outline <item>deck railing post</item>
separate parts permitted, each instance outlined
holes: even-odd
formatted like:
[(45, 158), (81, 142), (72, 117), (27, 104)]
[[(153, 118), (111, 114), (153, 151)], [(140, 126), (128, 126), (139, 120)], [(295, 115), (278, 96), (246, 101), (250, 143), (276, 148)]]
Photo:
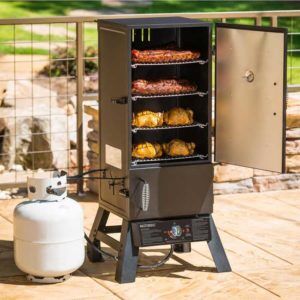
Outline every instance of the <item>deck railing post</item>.
[(277, 27), (278, 25), (278, 20), (277, 16), (272, 16), (271, 19), (271, 26), (273, 27)]
[[(77, 88), (77, 143), (77, 163), (78, 173), (81, 174), (83, 173), (83, 109), (82, 105), (83, 101), (83, 88), (84, 66), (84, 51), (83, 22), (76, 22), (76, 62), (77, 70), (76, 74)], [(77, 193), (83, 193), (83, 180), (79, 180), (77, 184)]]
[(257, 26), (261, 26), (262, 24), (262, 17), (258, 15), (255, 19), (255, 25)]

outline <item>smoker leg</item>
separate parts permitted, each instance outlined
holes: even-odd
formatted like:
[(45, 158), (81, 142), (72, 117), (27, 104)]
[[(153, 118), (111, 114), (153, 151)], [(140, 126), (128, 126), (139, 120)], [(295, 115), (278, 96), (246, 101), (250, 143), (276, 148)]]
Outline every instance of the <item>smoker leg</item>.
[(178, 253), (186, 253), (191, 252), (191, 244), (190, 242), (186, 242), (186, 243), (179, 244), (175, 244), (174, 249), (175, 252)]
[[(96, 238), (98, 231), (102, 230), (106, 225), (108, 219), (109, 213), (109, 212), (100, 207), (99, 207), (92, 227), (89, 238), (98, 249), (100, 249), (100, 241)], [(90, 261), (93, 262), (100, 262), (104, 261), (104, 260), (101, 254), (94, 249), (91, 245), (87, 244), (87, 255)]]
[(208, 242), (208, 246), (215, 264), (218, 272), (229, 272), (231, 271), (231, 267), (226, 255), (226, 254), (221, 241), (216, 227), (213, 219), (211, 215), (210, 217), (211, 238), (210, 242), (209, 240)]
[(118, 255), (118, 259), (116, 271), (115, 280), (119, 283), (127, 283), (134, 282), (136, 277), (138, 258), (139, 251), (139, 247), (134, 246), (132, 237), (132, 233), (131, 222), (123, 220), (122, 226), (121, 237), (120, 244), (121, 242), (120, 249)]

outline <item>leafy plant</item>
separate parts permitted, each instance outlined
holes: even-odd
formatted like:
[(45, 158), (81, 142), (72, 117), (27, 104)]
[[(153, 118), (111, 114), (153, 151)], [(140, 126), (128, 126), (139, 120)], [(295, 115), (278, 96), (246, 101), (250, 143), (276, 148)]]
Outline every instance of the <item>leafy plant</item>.
[[(51, 55), (51, 59), (50, 63), (41, 70), (40, 74), (47, 76), (55, 77), (64, 76), (76, 76), (76, 71), (77, 67), (76, 62), (76, 52), (74, 48), (58, 47), (52, 51)], [(85, 75), (90, 75), (96, 73), (98, 69), (97, 59), (91, 59), (97, 57), (97, 49), (91, 46), (85, 50), (84, 57), (88, 59), (84, 59)]]

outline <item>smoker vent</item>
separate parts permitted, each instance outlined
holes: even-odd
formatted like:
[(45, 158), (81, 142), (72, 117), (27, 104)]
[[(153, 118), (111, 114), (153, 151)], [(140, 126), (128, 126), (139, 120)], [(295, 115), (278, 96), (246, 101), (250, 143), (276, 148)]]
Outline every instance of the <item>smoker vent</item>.
[(209, 60), (193, 60), (189, 61), (184, 61), (178, 62), (180, 61), (172, 62), (154, 63), (135, 63), (130, 66), (133, 68), (137, 68), (139, 66), (153, 66), (170, 65), (175, 65), (192, 64), (197, 64), (203, 65), (209, 62), (207, 61)]
[(169, 126), (151, 127), (133, 127), (132, 130), (133, 133), (137, 133), (139, 131), (158, 130), (163, 129), (173, 129), (188, 128), (199, 127), (203, 129), (204, 128), (208, 126), (208, 123), (205, 124), (197, 122), (192, 123), (194, 124), (175, 126)]
[(146, 99), (159, 98), (174, 97), (191, 96), (198, 95), (199, 97), (203, 97), (207, 95), (209, 93), (207, 92), (202, 92), (198, 91), (196, 92), (188, 93), (172, 94), (154, 95), (136, 95), (131, 97), (133, 101), (137, 101), (139, 99)]
[(209, 155), (195, 154), (197, 155), (182, 156), (176, 157), (166, 156), (161, 158), (143, 159), (138, 159), (132, 160), (132, 164), (134, 165), (148, 163), (154, 163), (168, 161), (186, 160), (191, 159), (198, 159), (203, 160), (209, 157), (207, 156)]

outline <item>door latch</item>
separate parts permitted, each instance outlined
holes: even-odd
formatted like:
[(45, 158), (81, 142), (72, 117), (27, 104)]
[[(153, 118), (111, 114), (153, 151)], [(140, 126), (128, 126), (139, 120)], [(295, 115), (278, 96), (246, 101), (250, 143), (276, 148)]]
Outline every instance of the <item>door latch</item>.
[(127, 97), (122, 97), (120, 98), (112, 98), (111, 101), (112, 103), (117, 104), (127, 104), (128, 102), (128, 101)]

